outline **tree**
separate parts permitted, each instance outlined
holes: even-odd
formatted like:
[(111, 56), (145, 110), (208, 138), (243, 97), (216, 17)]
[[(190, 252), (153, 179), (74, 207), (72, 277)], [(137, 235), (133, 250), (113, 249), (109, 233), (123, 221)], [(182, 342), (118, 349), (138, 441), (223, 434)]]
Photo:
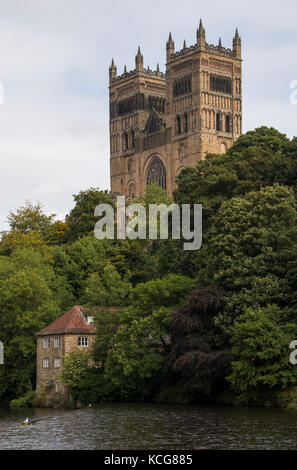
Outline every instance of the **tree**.
[(226, 302), (224, 313), (220, 316), (218, 321), (227, 333), (236, 317), (243, 313), (245, 307), (264, 307), (271, 303), (275, 303), (281, 307), (285, 306), (290, 295), (290, 288), (286, 277), (288, 261), (292, 259), (292, 254), (296, 252), (297, 234), (297, 219), (296, 202), (293, 191), (289, 188), (277, 185), (255, 192), (251, 192), (241, 197), (237, 197), (225, 202), (218, 211), (207, 236), (207, 240), (201, 251), (201, 260), (204, 256), (205, 270), (201, 269), (205, 277), (212, 280), (222, 286), (226, 293)]
[(59, 304), (54, 299), (50, 288), (53, 274), (52, 266), (43, 259), (40, 254), (28, 249), (18, 250), (9, 257), (0, 257), (0, 327), (1, 337), (5, 350), (5, 364), (0, 367), (0, 400), (3, 401), (22, 396), (28, 391), (34, 389), (35, 382), (36, 338), (36, 333), (56, 318), (59, 311)]
[(219, 399), (226, 388), (225, 377), (230, 371), (231, 354), (225, 337), (215, 324), (215, 316), (223, 310), (223, 292), (217, 285), (197, 288), (187, 300), (187, 304), (179, 309), (173, 316), (173, 321), (171, 327), (171, 349), (168, 363), (171, 374), (171, 380), (178, 384), (183, 389), (183, 397), (186, 402), (192, 402), (215, 401)]
[(193, 280), (181, 276), (171, 275), (166, 278), (150, 281), (136, 286), (131, 295), (131, 306), (120, 314), (120, 325), (111, 342), (113, 346), (108, 349), (105, 365), (105, 375), (117, 388), (122, 398), (144, 399), (156, 393), (160, 380), (159, 375), (164, 364), (164, 358), (169, 347), (169, 328), (171, 321), (171, 312), (173, 307), (181, 304), (186, 296), (193, 290)]
[(28, 248), (30, 247), (39, 252), (49, 259), (51, 258), (51, 253), (52, 251), (43, 238), (41, 234), (35, 231), (31, 231), (27, 233), (23, 233), (22, 231), (18, 230), (14, 230), (9, 232), (2, 232), (2, 238), (0, 244), (0, 255), (10, 256), (15, 250), (19, 249)]
[(91, 307), (101, 305), (99, 306), (106, 307), (125, 306), (129, 300), (129, 296), (131, 291), (131, 283), (127, 280), (122, 280), (121, 277), (111, 263), (107, 263), (103, 270), (102, 276), (97, 273), (97, 272), (90, 275), (86, 282), (85, 293), (86, 303)]
[(249, 309), (235, 321), (232, 331), (232, 350), (234, 357), (232, 364), (232, 372), (228, 379), (241, 403), (264, 404), (268, 400), (272, 405), (278, 397), (279, 393), (288, 387), (296, 385), (297, 377), (297, 368), (289, 362), (290, 350), (290, 343), (297, 338), (297, 328), (296, 324), (283, 323), (282, 310), (275, 306), (269, 306), (265, 308)]
[(61, 377), (62, 382), (67, 386), (72, 395), (72, 398), (75, 402), (77, 399), (76, 394), (80, 381), (85, 378), (86, 375), (89, 368), (89, 354), (86, 352), (78, 350), (74, 350), (66, 355), (64, 359), (63, 371)]
[(35, 231), (43, 235), (45, 232), (52, 223), (55, 216), (55, 213), (48, 216), (43, 212), (42, 206), (38, 201), (35, 205), (28, 201), (22, 206), (14, 212), (10, 212), (7, 218), (11, 231), (18, 230), (21, 232), (26, 234), (31, 231)]
[(277, 183), (290, 185), (296, 183), (296, 143), (292, 142), (284, 135), (272, 128), (262, 127), (239, 137), (225, 155), (208, 154), (205, 160), (199, 162), (196, 168), (185, 168), (177, 178), (178, 188), (174, 193), (175, 200), (179, 203), (202, 203), (204, 208), (204, 227), (206, 228), (210, 218), (224, 201), (238, 195), (243, 195), (251, 191), (259, 190), (263, 187)]
[(109, 204), (113, 207), (115, 206), (109, 196), (98, 188), (91, 188), (85, 191), (81, 191), (76, 195), (74, 195), (75, 207), (71, 211), (67, 218), (67, 222), (69, 229), (68, 240), (72, 242), (82, 237), (94, 235), (94, 228), (97, 221), (94, 215), (94, 212), (97, 205), (102, 204)]

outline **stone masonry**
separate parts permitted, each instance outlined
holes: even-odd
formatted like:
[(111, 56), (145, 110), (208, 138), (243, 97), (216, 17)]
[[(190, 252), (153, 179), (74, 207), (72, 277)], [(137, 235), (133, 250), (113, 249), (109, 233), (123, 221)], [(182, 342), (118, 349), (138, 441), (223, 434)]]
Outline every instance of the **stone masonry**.
[(200, 20), (196, 44), (188, 47), (185, 42), (183, 48), (177, 52), (170, 33), (166, 46), (167, 60), (165, 75), (157, 68), (155, 72), (145, 67), (143, 56), (139, 47), (135, 60), (135, 70), (128, 72), (125, 66), (123, 75), (119, 75), (113, 59), (109, 70), (110, 114), (110, 172), (112, 192), (132, 197), (142, 197), (147, 184), (155, 182), (171, 193), (176, 186), (176, 178), (182, 169), (188, 166), (193, 166), (208, 153), (224, 153), (242, 133), (242, 74), (241, 41), (237, 29), (233, 41), (233, 49), (223, 47), (221, 41), (215, 46), (207, 43), (205, 30)]

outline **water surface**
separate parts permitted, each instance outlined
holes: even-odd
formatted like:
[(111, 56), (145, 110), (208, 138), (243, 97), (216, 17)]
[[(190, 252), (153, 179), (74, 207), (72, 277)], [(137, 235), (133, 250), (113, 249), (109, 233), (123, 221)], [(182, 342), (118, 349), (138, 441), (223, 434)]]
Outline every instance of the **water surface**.
[[(126, 450), (152, 449), (159, 450), (230, 449), (297, 449), (297, 412), (293, 410), (250, 408), (145, 404), (105, 404), (95, 407), (90, 407), (78, 410), (63, 410), (41, 409), (12, 410), (0, 409), (0, 449), (40, 449), (49, 450), (53, 449)], [(31, 426), (16, 427), (27, 417), (34, 422)]]

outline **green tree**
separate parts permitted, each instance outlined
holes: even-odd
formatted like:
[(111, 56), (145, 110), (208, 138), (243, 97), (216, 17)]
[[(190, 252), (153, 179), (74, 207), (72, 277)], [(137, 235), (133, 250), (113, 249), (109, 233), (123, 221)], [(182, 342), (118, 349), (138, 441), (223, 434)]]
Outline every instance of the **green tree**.
[(297, 328), (296, 324), (283, 323), (282, 312), (277, 306), (269, 306), (265, 308), (249, 309), (235, 321), (232, 331), (232, 351), (235, 359), (232, 363), (232, 373), (228, 378), (240, 402), (245, 404), (250, 403), (263, 404), (267, 401), (274, 404), (280, 393), (288, 387), (296, 385), (297, 377), (297, 368), (290, 363), (290, 343), (297, 338)]
[(18, 230), (26, 234), (31, 231), (35, 231), (44, 234), (44, 233), (52, 223), (55, 216), (55, 214), (48, 216), (43, 212), (42, 206), (38, 201), (35, 205), (28, 201), (22, 206), (14, 212), (10, 212), (7, 218), (11, 231)]
[(264, 307), (271, 303), (275, 303), (282, 307), (287, 304), (290, 293), (290, 287), (286, 277), (287, 265), (296, 249), (297, 237), (297, 219), (296, 202), (293, 191), (286, 187), (275, 185), (256, 192), (249, 193), (244, 196), (234, 198), (224, 203), (217, 213), (214, 219), (205, 244), (201, 251), (201, 259), (204, 259), (205, 269), (200, 266), (200, 275), (212, 280), (222, 286), (226, 292), (226, 303), (224, 312), (219, 319), (219, 323), (227, 331), (233, 323), (234, 319), (242, 313), (246, 307)]
[(97, 219), (94, 215), (94, 212), (97, 205), (102, 204), (109, 204), (115, 207), (109, 196), (98, 188), (91, 188), (85, 191), (81, 191), (76, 195), (74, 195), (75, 207), (71, 211), (67, 218), (67, 222), (69, 229), (68, 240), (72, 242), (82, 237), (94, 235), (94, 229)]
[(132, 305), (120, 315), (120, 326), (111, 342), (113, 346), (109, 348), (105, 365), (105, 375), (117, 388), (122, 398), (144, 399), (156, 393), (159, 382), (158, 376), (164, 364), (164, 359), (169, 347), (169, 329), (171, 321), (171, 314), (172, 308), (182, 303), (187, 295), (192, 291), (194, 283), (191, 279), (175, 275), (171, 275), (166, 278), (150, 281), (136, 286), (131, 295)]
[(103, 270), (102, 276), (97, 273), (97, 272), (90, 275), (86, 282), (85, 292), (85, 296), (88, 306), (92, 307), (98, 305), (105, 307), (125, 306), (129, 300), (129, 296), (131, 291), (131, 283), (127, 280), (122, 280), (119, 274), (111, 263), (107, 263)]
[(75, 350), (66, 355), (64, 358), (63, 372), (61, 378), (65, 385), (72, 391), (76, 387), (78, 383), (86, 374), (88, 368), (89, 360), (89, 356), (85, 351)]
[(0, 369), (0, 402), (22, 396), (28, 391), (34, 389), (35, 384), (36, 338), (36, 333), (56, 318), (59, 311), (58, 303), (54, 299), (50, 288), (52, 271), (50, 266), (45, 264), (38, 255), (26, 250), (21, 250), (10, 257), (0, 257), (0, 324), (1, 340), (4, 344), (5, 354), (5, 363)]

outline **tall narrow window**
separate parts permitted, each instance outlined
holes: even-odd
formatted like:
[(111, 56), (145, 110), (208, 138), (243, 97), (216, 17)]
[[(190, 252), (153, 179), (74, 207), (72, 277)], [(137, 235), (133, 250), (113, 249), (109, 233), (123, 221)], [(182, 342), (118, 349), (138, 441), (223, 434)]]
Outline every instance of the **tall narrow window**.
[(184, 114), (184, 133), (187, 133), (188, 131), (188, 116), (186, 112)]
[(135, 136), (133, 128), (131, 131), (131, 148), (134, 149), (135, 145)]
[(43, 368), (49, 368), (49, 359), (48, 358), (44, 358), (42, 364), (43, 364)]
[(122, 149), (123, 151), (127, 151), (128, 149), (128, 135), (125, 131), (125, 133), (123, 133), (122, 142)]
[(54, 367), (56, 368), (60, 368), (61, 364), (61, 362), (60, 358), (55, 358), (54, 361)]
[(225, 127), (225, 131), (228, 133), (232, 132), (231, 131), (231, 119), (229, 115), (226, 116)]
[(50, 346), (50, 340), (49, 338), (45, 338), (44, 340), (43, 338), (43, 348), (49, 348)]
[(219, 131), (221, 130), (221, 118), (220, 113), (217, 113), (216, 116), (216, 130)]
[(181, 134), (181, 119), (179, 115), (177, 115), (176, 120), (176, 133), (177, 135)]

